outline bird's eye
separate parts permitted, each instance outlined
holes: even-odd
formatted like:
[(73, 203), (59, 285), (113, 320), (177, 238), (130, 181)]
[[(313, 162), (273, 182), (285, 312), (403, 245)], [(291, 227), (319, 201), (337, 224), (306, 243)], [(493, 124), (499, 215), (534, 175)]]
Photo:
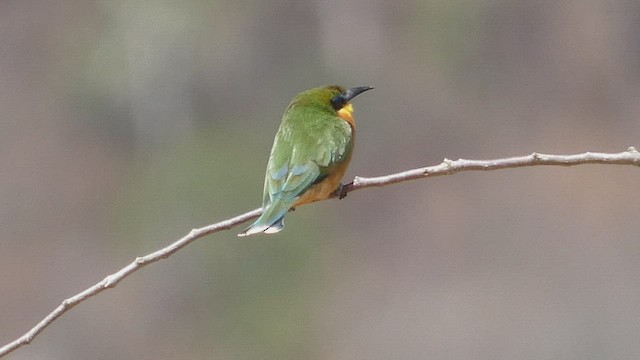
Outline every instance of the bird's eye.
[(335, 111), (337, 111), (343, 108), (346, 103), (346, 102), (342, 94), (339, 94), (331, 99), (331, 103)]

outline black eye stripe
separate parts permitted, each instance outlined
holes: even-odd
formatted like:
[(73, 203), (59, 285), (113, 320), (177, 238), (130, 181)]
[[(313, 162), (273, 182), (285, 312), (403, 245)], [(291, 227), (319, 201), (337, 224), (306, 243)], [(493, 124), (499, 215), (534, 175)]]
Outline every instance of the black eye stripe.
[(343, 96), (341, 94), (336, 96), (331, 99), (331, 103), (335, 111), (336, 110), (337, 111), (343, 108), (346, 103), (346, 102)]

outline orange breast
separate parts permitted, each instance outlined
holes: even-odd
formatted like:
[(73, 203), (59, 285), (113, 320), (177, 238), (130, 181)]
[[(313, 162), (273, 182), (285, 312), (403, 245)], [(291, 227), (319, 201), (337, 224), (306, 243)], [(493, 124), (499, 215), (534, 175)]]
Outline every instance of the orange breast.
[(321, 182), (311, 187), (305, 192), (300, 197), (294, 206), (298, 206), (321, 200), (329, 198), (332, 193), (337, 189), (346, 171), (350, 161), (350, 159), (346, 159), (343, 163), (336, 167), (330, 175)]

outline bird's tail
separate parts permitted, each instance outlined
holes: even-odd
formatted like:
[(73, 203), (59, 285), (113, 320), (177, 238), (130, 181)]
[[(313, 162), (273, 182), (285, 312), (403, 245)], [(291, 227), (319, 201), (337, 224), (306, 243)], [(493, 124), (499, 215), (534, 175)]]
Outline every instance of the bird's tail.
[(293, 204), (293, 201), (288, 201), (281, 199), (277, 199), (268, 205), (261, 216), (253, 223), (242, 232), (237, 235), (241, 237), (252, 235), (259, 233), (273, 234), (282, 230), (284, 226), (284, 218), (287, 213)]

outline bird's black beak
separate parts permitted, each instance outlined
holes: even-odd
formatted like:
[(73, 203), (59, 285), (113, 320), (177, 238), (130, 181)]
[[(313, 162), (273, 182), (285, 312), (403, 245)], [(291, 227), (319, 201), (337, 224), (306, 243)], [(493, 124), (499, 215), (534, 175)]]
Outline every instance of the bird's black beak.
[(346, 104), (347, 101), (348, 102), (360, 94), (366, 91), (373, 89), (373, 87), (369, 86), (364, 86), (362, 87), (357, 87), (351, 88), (347, 90), (341, 94)]
[(369, 86), (365, 86), (361, 87), (357, 87), (351, 88), (334, 97), (331, 101), (333, 108), (337, 111), (344, 107), (349, 101), (358, 95), (366, 91), (373, 89), (373, 87)]

